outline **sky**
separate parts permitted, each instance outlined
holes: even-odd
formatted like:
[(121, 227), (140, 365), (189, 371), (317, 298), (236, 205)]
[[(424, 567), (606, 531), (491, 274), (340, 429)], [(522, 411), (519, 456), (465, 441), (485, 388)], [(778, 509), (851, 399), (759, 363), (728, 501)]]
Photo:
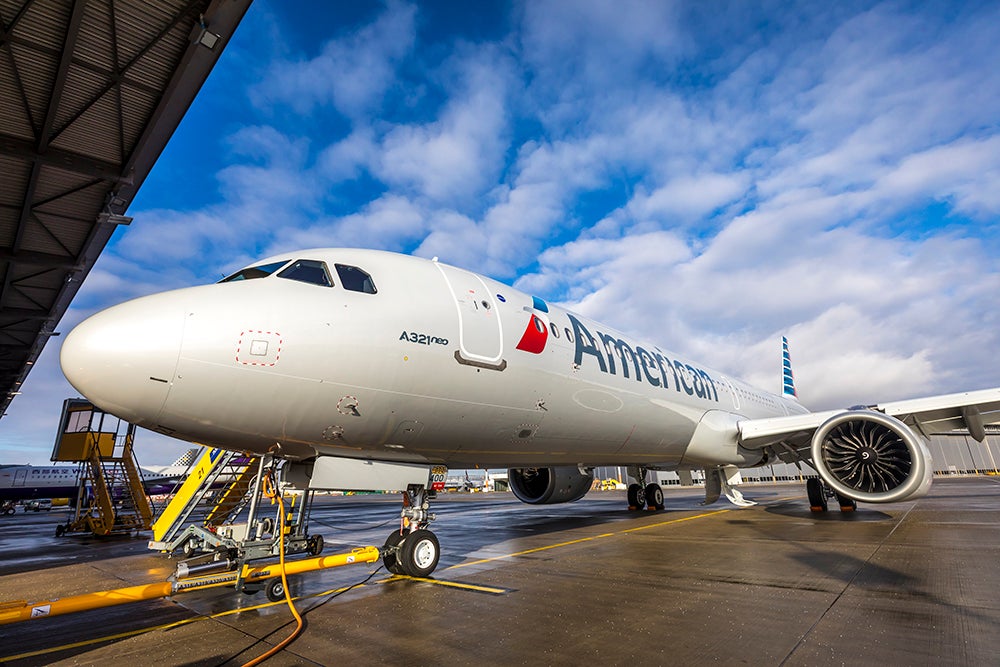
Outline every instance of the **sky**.
[[(256, 0), (127, 213), (135, 222), (118, 230), (57, 330), (64, 332), (95, 311), (148, 293), (211, 282), (265, 255), (308, 247), (367, 247), (433, 257), (495, 278), (768, 390), (780, 392), (780, 336), (788, 335), (800, 399), (809, 408), (824, 409), (1000, 386), (1000, 264), (1000, 59), (996, 47), (1000, 2), (685, 2), (586, 0), (506, 2), (313, 2)], [(0, 463), (48, 463), (63, 398), (77, 395), (58, 369), (58, 337), (51, 340), (0, 424)], [(136, 439), (142, 464), (168, 463), (187, 447), (143, 430)]]

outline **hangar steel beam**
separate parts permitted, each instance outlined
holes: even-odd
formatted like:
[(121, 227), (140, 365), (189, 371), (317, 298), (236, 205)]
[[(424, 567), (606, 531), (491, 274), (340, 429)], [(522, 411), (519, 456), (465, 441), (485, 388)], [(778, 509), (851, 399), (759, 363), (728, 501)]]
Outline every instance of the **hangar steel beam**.
[[(10, 69), (11, 105), (0, 109), (14, 120), (0, 136), (0, 158), (25, 168), (23, 179), (0, 206), (8, 217), (11, 235), (0, 253), (0, 265), (7, 265), (0, 282), (0, 327), (9, 335), (32, 341), (20, 347), (13, 343), (0, 352), (0, 417), (4, 414), (61, 319), (118, 225), (130, 222), (123, 215), (247, 12), (252, 0), (175, 0), (148, 6), (144, 0), (118, 0), (111, 5), (104, 0), (72, 0), (57, 12), (41, 11), (38, 0), (25, 0), (0, 25), (0, 66)], [(112, 42), (121, 43), (123, 24), (115, 18), (120, 10), (134, 16), (157, 10), (165, 21), (125, 62), (85, 57), (94, 29), (109, 31)], [(67, 142), (64, 132), (84, 116), (97, 125), (98, 139), (117, 137), (118, 157), (89, 148), (78, 132)], [(108, 90), (121, 85), (144, 92), (151, 105), (144, 108), (125, 107), (120, 93), (116, 97), (112, 113), (93, 111), (97, 100), (105, 99)], [(28, 273), (36, 276), (32, 289), (48, 291), (45, 313), (35, 309), (14, 285)], [(151, 61), (170, 67), (168, 79), (158, 81), (129, 72), (130, 66)], [(60, 41), (55, 43), (32, 37), (35, 24), (44, 21), (49, 29), (61, 21)], [(45, 108), (26, 94), (25, 82), (36, 83), (43, 80), (48, 91)], [(98, 88), (81, 87), (76, 72), (86, 72), (105, 80)], [(55, 219), (75, 226), (80, 235), (66, 237), (49, 223)], [(138, 135), (126, 139), (121, 130), (126, 119), (137, 126)], [(87, 91), (83, 106), (66, 109), (70, 97)], [(46, 192), (45, 202), (35, 201), (38, 192)], [(119, 49), (116, 43), (110, 57), (118, 59)], [(35, 273), (36, 268), (50, 269), (46, 276)], [(95, 203), (68, 204), (74, 199)], [(53, 201), (49, 211), (38, 208)]]

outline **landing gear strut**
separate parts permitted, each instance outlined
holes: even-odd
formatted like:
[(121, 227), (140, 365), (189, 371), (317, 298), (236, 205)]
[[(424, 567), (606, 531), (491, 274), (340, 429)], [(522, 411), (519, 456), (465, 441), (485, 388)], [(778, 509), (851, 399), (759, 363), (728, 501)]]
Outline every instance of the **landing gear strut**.
[(830, 489), (818, 478), (809, 478), (806, 484), (807, 494), (809, 499), (811, 511), (816, 513), (828, 511), (828, 499), (832, 497), (836, 497), (842, 513), (854, 512), (857, 508), (857, 502), (853, 499), (834, 492)]
[(640, 510), (647, 506), (651, 510), (661, 510), (665, 508), (662, 487), (656, 482), (646, 484), (645, 482), (648, 471), (645, 467), (635, 466), (629, 466), (629, 474), (639, 481), (628, 486), (627, 494), (629, 510)]
[(433, 572), (439, 562), (440, 550), (438, 539), (427, 527), (436, 516), (429, 513), (429, 495), (425, 486), (410, 485), (404, 494), (400, 529), (392, 532), (387, 538), (382, 551), (383, 565), (394, 574), (403, 574), (415, 577), (427, 577)]

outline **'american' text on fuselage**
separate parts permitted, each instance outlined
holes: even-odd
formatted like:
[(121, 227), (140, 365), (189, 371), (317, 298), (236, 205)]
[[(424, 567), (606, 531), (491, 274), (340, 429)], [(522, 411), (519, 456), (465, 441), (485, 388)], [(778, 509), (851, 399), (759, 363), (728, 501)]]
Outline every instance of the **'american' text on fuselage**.
[(616, 360), (620, 361), (621, 375), (625, 378), (634, 377), (636, 381), (645, 382), (655, 387), (671, 388), (699, 398), (718, 402), (718, 393), (713, 380), (707, 372), (677, 360), (671, 360), (657, 350), (649, 351), (638, 345), (631, 345), (619, 337), (596, 331), (596, 336), (589, 331), (584, 324), (571, 314), (567, 314), (573, 328), (575, 347), (574, 364), (582, 366), (584, 354), (595, 357), (601, 371), (613, 375), (619, 375)]

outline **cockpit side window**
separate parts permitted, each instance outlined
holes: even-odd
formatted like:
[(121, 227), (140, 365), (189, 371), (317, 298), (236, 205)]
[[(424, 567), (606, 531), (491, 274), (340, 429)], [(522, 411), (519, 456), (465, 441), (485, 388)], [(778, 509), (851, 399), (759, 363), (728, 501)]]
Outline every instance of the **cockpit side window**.
[(279, 277), (327, 287), (332, 287), (333, 283), (330, 277), (329, 272), (325, 263), (320, 261), (304, 259), (301, 259), (294, 262), (278, 274)]
[(288, 259), (276, 262), (252, 267), (245, 268), (219, 281), (221, 283), (261, 278), (269, 276), (289, 262)]
[(378, 293), (370, 275), (361, 269), (353, 266), (339, 264), (335, 264), (336, 269), (342, 285), (347, 290), (372, 294)]

